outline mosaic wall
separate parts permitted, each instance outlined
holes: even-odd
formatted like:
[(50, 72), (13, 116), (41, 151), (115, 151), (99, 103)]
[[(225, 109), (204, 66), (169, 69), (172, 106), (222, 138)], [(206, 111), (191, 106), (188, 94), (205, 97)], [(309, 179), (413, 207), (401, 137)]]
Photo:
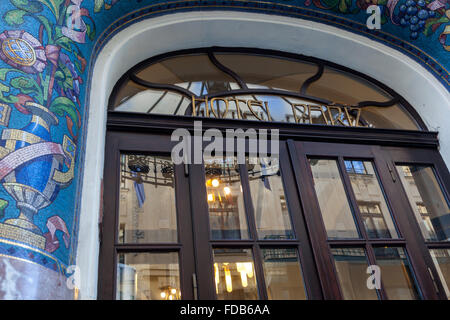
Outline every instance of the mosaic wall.
[[(115, 33), (134, 22), (154, 16), (192, 10), (234, 10), (291, 16), (321, 22), (361, 34), (397, 49), (423, 65), (449, 89), (450, 80), (447, 69), (450, 63), (450, 0), (337, 0), (221, 1), (95, 0), (0, 0), (0, 240), (0, 256), (31, 262), (59, 272), (64, 272), (68, 265), (74, 264), (77, 238), (79, 191), (81, 183), (81, 170), (86, 108), (86, 88), (90, 68), (98, 52)], [(381, 7), (381, 30), (367, 30), (367, 7), (373, 3)]]

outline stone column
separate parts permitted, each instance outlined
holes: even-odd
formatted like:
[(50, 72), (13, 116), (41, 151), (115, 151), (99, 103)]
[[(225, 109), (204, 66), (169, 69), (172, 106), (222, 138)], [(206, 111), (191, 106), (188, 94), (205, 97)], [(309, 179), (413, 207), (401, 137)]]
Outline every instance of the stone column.
[(87, 69), (87, 59), (95, 29), (90, 13), (95, 1), (86, 1), (90, 8), (83, 6), (83, 0), (2, 0), (0, 4), (1, 19), (0, 24), (0, 299), (77, 299), (77, 289), (73, 279), (76, 252), (78, 219), (76, 205), (79, 182), (82, 129), (83, 103)]

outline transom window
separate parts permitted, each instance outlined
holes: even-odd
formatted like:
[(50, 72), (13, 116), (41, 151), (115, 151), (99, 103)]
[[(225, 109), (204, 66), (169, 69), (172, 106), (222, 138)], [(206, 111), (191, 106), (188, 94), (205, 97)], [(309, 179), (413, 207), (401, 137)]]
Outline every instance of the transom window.
[(328, 62), (305, 56), (276, 53), (270, 51), (222, 48), (208, 48), (182, 51), (156, 57), (139, 64), (128, 72), (116, 86), (110, 100), (110, 110), (143, 113), (250, 120), (320, 125), (418, 130), (424, 128), (411, 106), (402, 98), (390, 89), (366, 76)]

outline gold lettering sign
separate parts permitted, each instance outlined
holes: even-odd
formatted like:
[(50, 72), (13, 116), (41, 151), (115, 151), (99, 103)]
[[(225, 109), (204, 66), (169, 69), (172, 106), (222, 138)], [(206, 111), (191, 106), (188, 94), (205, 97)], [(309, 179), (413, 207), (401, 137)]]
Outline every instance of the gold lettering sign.
[[(239, 99), (235, 97), (225, 98), (213, 98), (208, 101), (208, 97), (202, 98), (197, 98), (192, 95), (192, 106), (193, 116), (202, 116), (209, 117), (212, 113), (212, 117), (219, 118), (246, 119), (256, 119), (260, 121), (273, 121), (269, 107), (269, 102), (253, 99)], [(323, 124), (335, 126), (341, 126), (356, 127), (367, 126), (360, 123), (361, 117), (361, 107), (342, 105), (324, 105), (297, 103), (292, 103), (285, 100), (291, 107), (291, 114), (287, 113), (285, 116), (288, 123), (291, 118), (294, 123), (313, 124)], [(220, 108), (220, 104), (224, 105), (225, 107)]]

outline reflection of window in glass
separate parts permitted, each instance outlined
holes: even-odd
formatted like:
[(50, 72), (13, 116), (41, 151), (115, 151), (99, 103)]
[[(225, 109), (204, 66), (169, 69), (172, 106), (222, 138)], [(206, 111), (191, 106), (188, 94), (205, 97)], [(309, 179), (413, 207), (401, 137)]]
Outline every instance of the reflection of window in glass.
[(385, 221), (378, 203), (357, 202), (358, 204), (362, 219), (369, 237), (370, 238), (390, 238), (390, 234), (388, 229), (387, 229)]
[(268, 158), (258, 158), (248, 162), (248, 172), (253, 206), (257, 230), (259, 239), (290, 239), (294, 238), (293, 232), (290, 219), (290, 215), (286, 204), (284, 188), (280, 173), (278, 161), (273, 160), (271, 163)]
[(450, 241), (450, 207), (437, 180), (433, 170), (430, 166), (407, 165), (397, 166), (397, 167), (403, 186), (406, 192), (412, 208), (425, 240), (430, 241)]
[(314, 181), (315, 190), (318, 198), (322, 216), (329, 239), (359, 238), (359, 236), (351, 209), (350, 208), (340, 175), (336, 160), (318, 159), (309, 159)]
[(420, 299), (420, 297), (410, 264), (404, 249), (399, 247), (376, 247), (374, 250), (376, 260), (376, 264), (381, 268), (381, 277), (384, 288), (389, 299), (394, 300), (409, 300)]
[(412, 177), (412, 174), (410, 168), (411, 167), (405, 166), (400, 167), (402, 168), (404, 176), (407, 177)]
[(305, 300), (306, 296), (301, 269), (299, 262), (298, 255), (295, 249), (284, 249), (278, 248), (276, 249), (262, 249), (264, 276), (267, 290), (268, 298), (275, 300)]
[(120, 243), (146, 243), (177, 242), (177, 227), (175, 190), (174, 167), (170, 157), (158, 156), (136, 155), (121, 155), (121, 178), (119, 208), (119, 236), (118, 238)]
[(448, 299), (450, 300), (450, 249), (431, 249), (430, 251), (434, 264), (439, 275), (440, 280)]
[(217, 248), (213, 250), (214, 262), (214, 274), (216, 293), (218, 300), (253, 300), (258, 299), (258, 296), (255, 272), (253, 258), (251, 249), (233, 249)]
[(207, 200), (209, 211), (211, 238), (215, 240), (224, 239), (248, 239), (249, 237), (241, 183), (239, 171), (239, 167), (235, 157), (227, 158), (212, 157), (204, 159), (206, 179)]
[(363, 161), (354, 161), (348, 160), (346, 161), (345, 162), (346, 170), (348, 173), (361, 174), (367, 174), (367, 172)]
[(375, 289), (369, 289), (367, 286), (367, 280), (370, 274), (367, 274), (368, 260), (364, 248), (332, 248), (331, 252), (333, 256), (337, 274), (343, 298), (347, 300), (375, 300), (379, 298)]
[(171, 253), (121, 253), (118, 255), (116, 299), (121, 300), (177, 300), (181, 299), (180, 282), (180, 276), (178, 258), (178, 253), (173, 252)]
[(359, 207), (366, 230), (369, 238), (399, 238), (396, 230), (388, 207), (382, 190), (373, 166), (372, 162), (368, 161), (345, 160), (346, 171), (348, 172), (354, 194)]
[(417, 209), (422, 219), (423, 225), (425, 229), (427, 234), (432, 238), (437, 240), (437, 236), (434, 229), (431, 219), (430, 215), (426, 207), (423, 203), (417, 203)]

